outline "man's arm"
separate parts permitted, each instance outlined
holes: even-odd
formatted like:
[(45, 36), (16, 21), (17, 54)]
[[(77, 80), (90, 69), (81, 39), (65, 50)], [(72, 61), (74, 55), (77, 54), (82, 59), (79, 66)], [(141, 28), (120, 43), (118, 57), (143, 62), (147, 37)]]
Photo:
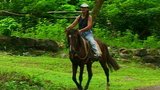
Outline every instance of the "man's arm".
[(67, 29), (71, 29), (77, 25), (79, 20), (80, 15), (79, 17), (78, 15), (71, 25), (68, 26)]
[(84, 28), (80, 29), (80, 32), (83, 32), (91, 29), (92, 27), (92, 16), (89, 16), (88, 19), (88, 25)]

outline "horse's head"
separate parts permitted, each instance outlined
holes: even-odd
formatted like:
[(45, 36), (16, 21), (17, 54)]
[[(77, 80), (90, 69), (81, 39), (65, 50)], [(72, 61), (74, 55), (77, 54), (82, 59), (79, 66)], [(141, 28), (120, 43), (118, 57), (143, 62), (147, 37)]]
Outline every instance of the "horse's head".
[(67, 36), (66, 34), (68, 41), (68, 42), (70, 46), (75, 48), (79, 47), (81, 38), (79, 31), (75, 29), (70, 29), (72, 30), (67, 30), (66, 32)]

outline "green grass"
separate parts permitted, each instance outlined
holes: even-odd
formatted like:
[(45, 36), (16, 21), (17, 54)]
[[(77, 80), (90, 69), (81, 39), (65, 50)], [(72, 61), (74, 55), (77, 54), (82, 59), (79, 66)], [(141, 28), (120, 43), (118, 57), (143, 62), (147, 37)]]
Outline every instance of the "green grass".
[[(34, 57), (16, 56), (7, 55), (7, 53), (0, 53), (0, 88), (2, 88), (5, 90), (72, 90), (76, 88), (76, 87), (71, 78), (72, 73), (71, 68), (71, 63), (68, 59), (56, 58), (45, 56)], [(110, 85), (110, 90), (132, 90), (139, 87), (152, 86), (156, 85), (160, 85), (160, 69), (151, 68), (144, 66), (146, 65), (135, 63), (136, 62), (122, 63), (121, 61), (117, 62), (120, 64), (121, 68), (120, 70), (112, 72), (110, 72), (110, 81), (111, 87)], [(106, 84), (106, 79), (103, 71), (99, 63), (95, 62), (93, 65), (93, 77), (90, 84), (89, 90), (105, 90)], [(83, 82), (83, 86), (84, 86), (87, 80), (87, 73), (85, 68)]]

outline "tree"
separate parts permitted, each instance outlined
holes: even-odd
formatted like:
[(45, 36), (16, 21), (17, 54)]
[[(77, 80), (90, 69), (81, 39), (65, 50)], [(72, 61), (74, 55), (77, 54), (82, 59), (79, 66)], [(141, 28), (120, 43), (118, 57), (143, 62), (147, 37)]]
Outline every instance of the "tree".
[(103, 3), (104, 3), (104, 0), (95, 0), (95, 6), (92, 11), (93, 23), (94, 23), (96, 18), (99, 13)]
[(80, 0), (71, 0), (67, 2), (72, 5), (76, 5), (79, 1)]
[[(115, 0), (111, 2), (106, 2), (109, 4), (105, 4), (103, 9), (102, 10), (101, 14), (100, 12), (100, 17), (98, 18), (98, 22), (99, 26), (104, 28), (108, 28), (113, 31), (113, 29), (116, 31), (124, 32), (127, 30), (131, 30), (134, 34), (138, 34), (140, 39), (146, 39), (148, 36), (153, 35), (159, 36), (160, 34), (159, 28), (160, 22), (159, 15), (160, 17), (160, 11), (159, 0)], [(109, 25), (108, 23), (109, 20)]]

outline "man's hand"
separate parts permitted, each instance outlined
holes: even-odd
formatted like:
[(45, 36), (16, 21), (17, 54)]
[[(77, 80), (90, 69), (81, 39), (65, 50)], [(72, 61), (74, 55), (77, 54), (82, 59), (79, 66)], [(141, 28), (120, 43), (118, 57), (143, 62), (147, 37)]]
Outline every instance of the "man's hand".
[(83, 30), (78, 30), (81, 35), (83, 32)]
[(82, 33), (85, 31), (82, 29), (80, 29), (79, 32)]

